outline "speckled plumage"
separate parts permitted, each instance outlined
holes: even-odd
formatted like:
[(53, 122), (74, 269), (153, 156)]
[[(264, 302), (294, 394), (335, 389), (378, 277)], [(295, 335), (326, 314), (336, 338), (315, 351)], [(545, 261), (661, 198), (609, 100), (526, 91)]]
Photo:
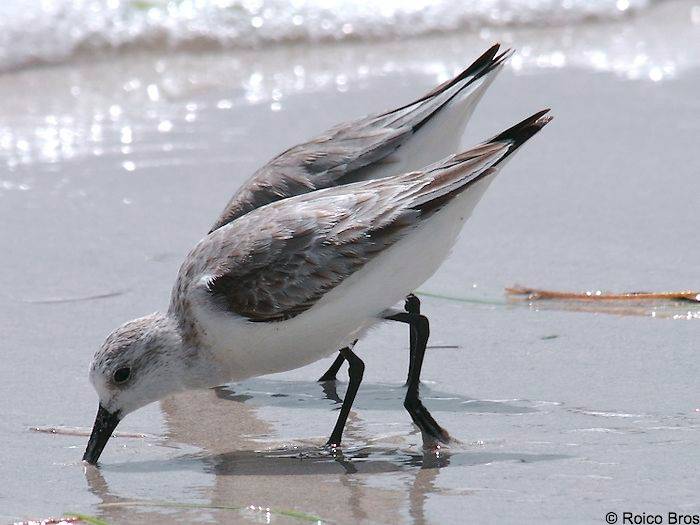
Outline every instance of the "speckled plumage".
[(510, 145), (507, 141), (486, 144), (462, 154), (451, 157), (422, 171), (322, 190), (279, 201), (254, 210), (210, 234), (197, 245), (183, 263), (172, 297), (171, 312), (184, 324), (191, 325), (190, 295), (201, 296), (195, 288), (207, 289), (213, 308), (223, 309), (252, 321), (279, 321), (291, 318), (309, 309), (327, 292), (405, 235), (433, 210), (428, 204), (446, 193), (456, 185), (464, 189), (506, 154)]

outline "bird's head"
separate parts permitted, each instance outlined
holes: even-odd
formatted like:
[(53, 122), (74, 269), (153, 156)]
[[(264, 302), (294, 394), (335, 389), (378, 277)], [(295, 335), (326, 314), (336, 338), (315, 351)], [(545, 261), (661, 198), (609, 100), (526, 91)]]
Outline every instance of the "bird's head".
[(182, 354), (183, 342), (176, 324), (167, 315), (154, 314), (124, 323), (109, 335), (94, 357), (90, 367), (90, 379), (99, 397), (98, 412), (83, 460), (92, 464), (96, 462), (115, 428), (126, 415), (152, 402), (163, 398), (184, 388), (185, 380)]

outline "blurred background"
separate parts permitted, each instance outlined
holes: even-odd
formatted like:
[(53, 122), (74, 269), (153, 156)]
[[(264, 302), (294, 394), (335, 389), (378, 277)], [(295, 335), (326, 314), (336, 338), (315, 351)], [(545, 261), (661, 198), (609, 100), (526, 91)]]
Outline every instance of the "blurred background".
[[(697, 305), (687, 302), (623, 305), (610, 309), (561, 303), (550, 306), (507, 300), (503, 288), (516, 284), (558, 290), (662, 291), (697, 289), (700, 108), (700, 3), (696, 0), (448, 0), (442, 1), (250, 0), (4, 0), (0, 5), (0, 322), (3, 327), (0, 410), (0, 522), (84, 512), (113, 523), (238, 522), (458, 523), (464, 515), (479, 523), (601, 522), (607, 511), (660, 511), (697, 512), (698, 417)], [(516, 51), (478, 107), (462, 141), (465, 148), (548, 106), (556, 119), (520, 152), (491, 186), (445, 266), (423, 288), (423, 308), (432, 321), (432, 346), (424, 367), (424, 400), (439, 421), (463, 443), (437, 455), (423, 455), (418, 436), (401, 404), (407, 357), (405, 329), (388, 326), (374, 332), (357, 347), (368, 367), (349, 425), (345, 459), (299, 459), (298, 454), (322, 443), (335, 418), (339, 393), (325, 391), (314, 382), (329, 362), (208, 392), (179, 396), (130, 415), (104, 454), (102, 468), (85, 470), (80, 462), (97, 401), (87, 377), (88, 362), (108, 332), (125, 320), (167, 307), (169, 293), (183, 255), (203, 236), (237, 187), (273, 155), (342, 121), (405, 104), (463, 69), (496, 41)]]
[[(444, 81), (496, 40), (517, 50), (509, 65), (512, 73), (522, 75), (545, 69), (576, 69), (612, 74), (622, 80), (662, 82), (678, 78), (698, 64), (697, 43), (700, 9), (693, 0), (669, 1), (635, 0), (541, 0), (431, 1), (249, 0), (51, 0), (33, 1), (9, 0), (0, 4), (0, 92), (4, 101), (0, 134), (0, 158), (11, 172), (30, 163), (47, 164), (74, 157), (107, 155), (110, 160), (115, 146), (124, 146), (139, 156), (141, 133), (150, 133), (149, 120), (167, 134), (172, 130), (175, 109), (185, 114), (182, 126), (193, 125), (204, 103), (194, 100), (200, 94), (217, 89), (226, 95), (215, 105), (224, 111), (240, 105), (267, 103), (272, 111), (280, 111), (289, 96), (333, 90), (340, 92), (361, 88), (372, 78), (411, 73), (428, 77), (430, 83)], [(119, 151), (116, 158), (128, 162), (131, 154)], [(3, 186), (27, 186), (30, 182), (8, 183)], [(384, 105), (367, 103), (368, 111)]]

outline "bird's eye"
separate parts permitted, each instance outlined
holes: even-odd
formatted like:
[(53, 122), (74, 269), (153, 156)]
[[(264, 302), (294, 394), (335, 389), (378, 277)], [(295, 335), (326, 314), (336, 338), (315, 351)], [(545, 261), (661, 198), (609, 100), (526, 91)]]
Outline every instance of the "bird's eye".
[(126, 382), (129, 378), (131, 374), (131, 368), (127, 367), (123, 367), (118, 369), (114, 372), (113, 378), (115, 383), (120, 384)]

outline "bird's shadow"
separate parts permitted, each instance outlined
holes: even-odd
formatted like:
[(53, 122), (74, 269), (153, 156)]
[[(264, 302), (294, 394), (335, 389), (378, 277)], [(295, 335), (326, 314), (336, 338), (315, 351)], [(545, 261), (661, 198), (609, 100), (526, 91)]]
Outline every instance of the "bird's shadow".
[[(272, 407), (302, 409), (323, 408), (341, 404), (346, 384), (341, 381), (287, 381), (264, 378), (256, 378), (234, 384), (214, 388), (217, 398), (234, 401), (257, 407)], [(435, 389), (429, 384), (423, 383), (420, 388), (421, 398), (429, 410), (437, 412), (519, 414), (538, 412), (537, 408), (527, 406), (528, 401), (516, 402), (508, 402), (480, 400)], [(405, 387), (401, 385), (378, 383), (363, 383), (352, 408), (363, 410), (403, 410), (403, 401), (406, 391)]]

